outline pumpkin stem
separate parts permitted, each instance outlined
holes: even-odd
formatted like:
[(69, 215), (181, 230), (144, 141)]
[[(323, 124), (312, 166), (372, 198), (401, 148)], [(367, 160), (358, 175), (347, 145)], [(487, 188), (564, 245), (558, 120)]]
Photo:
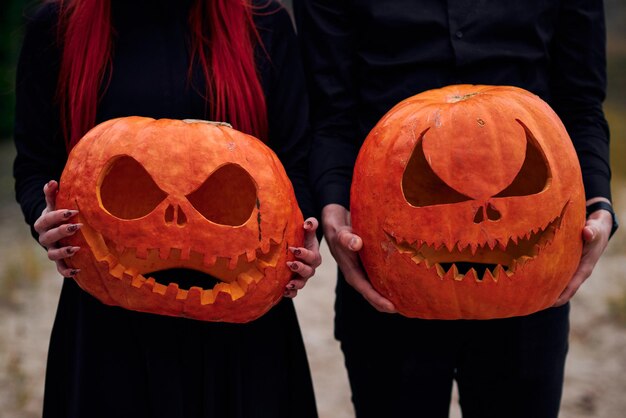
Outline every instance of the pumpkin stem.
[(182, 121), (186, 123), (204, 123), (212, 125), (221, 126), (225, 126), (231, 128), (233, 127), (230, 123), (219, 121), (210, 121), (199, 119), (183, 119)]
[(478, 92), (473, 92), (475, 93), (471, 93), (463, 95), (452, 95), (448, 97), (448, 103), (456, 103), (467, 99), (480, 93)]

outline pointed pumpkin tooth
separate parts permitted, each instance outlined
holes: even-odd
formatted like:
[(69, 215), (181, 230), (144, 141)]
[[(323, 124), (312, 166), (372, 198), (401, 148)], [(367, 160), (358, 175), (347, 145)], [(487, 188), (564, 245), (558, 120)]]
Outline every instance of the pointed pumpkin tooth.
[(134, 249), (135, 257), (139, 259), (146, 260), (148, 257), (148, 249), (144, 247), (139, 247), (141, 248), (136, 248)]
[(489, 239), (491, 240), (488, 240), (487, 244), (490, 250), (493, 250), (495, 247), (497, 243), (497, 240), (493, 239)]
[(205, 253), (203, 259), (203, 264), (206, 266), (212, 266), (216, 264), (217, 260), (217, 256), (215, 254), (209, 253)]
[(169, 283), (166, 289), (165, 294), (166, 298), (171, 299), (177, 299), (178, 297), (179, 291), (179, 287), (177, 283)]
[(494, 276), (494, 275), (490, 269), (489, 268), (485, 268), (485, 272), (483, 274), (482, 281), (488, 280), (497, 281)]
[(215, 296), (213, 290), (211, 289), (204, 289), (202, 293), (201, 300), (201, 304), (204, 305), (213, 304), (215, 300)]
[(451, 269), (449, 270), (452, 270), (454, 280), (457, 281), (461, 281), (464, 279), (464, 275), (463, 274), (459, 274), (458, 267), (453, 262)]
[(514, 245), (517, 245), (518, 241), (518, 237), (514, 235), (515, 236), (510, 237), (511, 243), (512, 241)]
[(121, 254), (125, 253), (123, 252), (129, 250), (121, 243), (116, 243), (114, 246), (114, 248), (117, 253), (117, 254)]
[(153, 293), (157, 293), (163, 295), (165, 295), (167, 288), (166, 286), (160, 283), (156, 282), (154, 282), (152, 290)]
[(238, 263), (239, 257), (232, 257), (228, 258), (228, 268), (229, 270), (233, 270), (237, 267)]
[(269, 240), (266, 241), (261, 243), (260, 248), (263, 254), (267, 254), (270, 250), (270, 244)]
[(471, 255), (474, 256), (475, 256), (477, 251), (479, 247), (480, 246), (476, 243), (470, 243), (470, 247)]
[(478, 275), (474, 268), (470, 268), (468, 272), (466, 272), (465, 276), (468, 280), (472, 281), (473, 280), (478, 282), (482, 282), (481, 281), (478, 277)]
[(125, 270), (126, 270), (124, 266), (122, 264), (118, 264), (112, 268), (109, 268), (109, 274), (119, 279), (122, 279), (124, 275)]
[(246, 259), (249, 263), (254, 261), (255, 259), (256, 261), (256, 251), (254, 250), (247, 250), (246, 253)]
[(219, 297), (219, 293), (225, 293), (229, 295), (230, 295), (230, 288), (228, 284), (226, 283), (220, 282), (213, 287), (213, 292), (216, 296), (217, 299)]
[(194, 306), (200, 305), (203, 291), (202, 287), (192, 286), (187, 292), (185, 305)]
[(155, 283), (156, 283), (155, 279), (151, 277), (150, 277), (146, 279), (142, 287), (141, 288), (142, 291), (151, 292), (153, 291)]
[(250, 275), (245, 272), (238, 275), (236, 280), (240, 287), (245, 291), (247, 291), (248, 287), (250, 284), (255, 282), (254, 278)]
[(146, 280), (144, 276), (137, 274), (139, 275), (135, 275), (131, 280), (131, 281), (130, 285), (135, 288), (139, 288), (142, 287)]
[(170, 258), (170, 256), (171, 250), (168, 248), (161, 248), (157, 251), (159, 251), (159, 258), (162, 260), (166, 260)]
[(505, 277), (506, 277), (506, 271), (504, 267), (500, 264), (498, 264), (494, 270), (493, 277), (496, 282)]
[(257, 267), (261, 268), (263, 270), (269, 267), (269, 268), (273, 268), (275, 265), (271, 263), (261, 259), (258, 259), (257, 262)]
[(184, 249), (180, 249), (180, 259), (183, 260), (189, 260), (191, 256), (191, 249), (189, 248), (182, 248)]
[(435, 264), (435, 265), (437, 273), (440, 278), (443, 278), (446, 273), (443, 267), (438, 263)]
[(509, 238), (504, 238), (500, 240), (497, 240), (497, 245), (500, 250), (505, 251), (506, 251), (507, 245), (509, 240), (507, 239)]
[(419, 254), (416, 254), (412, 256), (411, 259), (414, 263), (419, 264), (424, 260), (424, 257)]
[(234, 281), (229, 284), (230, 288), (230, 293), (233, 301), (238, 299), (245, 295), (245, 291), (241, 288), (237, 282), (238, 281)]

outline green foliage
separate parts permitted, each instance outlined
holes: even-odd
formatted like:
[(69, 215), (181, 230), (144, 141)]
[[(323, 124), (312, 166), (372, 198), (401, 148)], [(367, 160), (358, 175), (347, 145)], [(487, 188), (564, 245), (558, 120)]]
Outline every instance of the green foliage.
[(23, 19), (24, 11), (28, 5), (33, 3), (33, 0), (2, 0), (0, 3), (0, 138), (6, 138), (11, 134), (12, 130), (14, 114), (14, 101), (15, 65), (22, 40), (23, 32)]

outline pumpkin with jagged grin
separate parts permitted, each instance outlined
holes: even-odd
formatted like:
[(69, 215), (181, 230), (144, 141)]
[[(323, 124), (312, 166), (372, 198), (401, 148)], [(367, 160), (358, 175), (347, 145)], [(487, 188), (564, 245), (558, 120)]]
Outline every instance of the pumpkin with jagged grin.
[(303, 240), (302, 217), (290, 182), (276, 155), (258, 139), (230, 128), (225, 124), (137, 117), (127, 117), (107, 121), (93, 128), (72, 150), (62, 176), (56, 207), (80, 211), (73, 222), (84, 224), (75, 235), (63, 243), (82, 247), (68, 262), (71, 267), (81, 269), (75, 278), (81, 287), (104, 303), (138, 311), (210, 321), (247, 322), (259, 317), (279, 301), (291, 276), (286, 262), (293, 258), (287, 247), (301, 245)]
[(553, 305), (577, 268), (582, 253), (582, 231), (585, 220), (585, 206), (581, 172), (575, 151), (563, 124), (551, 108), (537, 96), (516, 87), (459, 85), (424, 92), (400, 102), (384, 116), (368, 135), (361, 149), (355, 166), (351, 194), (351, 218), (354, 231), (364, 239), (360, 257), (372, 284), (381, 294), (393, 302), (400, 313), (409, 317), (440, 319), (486, 319), (526, 315)]

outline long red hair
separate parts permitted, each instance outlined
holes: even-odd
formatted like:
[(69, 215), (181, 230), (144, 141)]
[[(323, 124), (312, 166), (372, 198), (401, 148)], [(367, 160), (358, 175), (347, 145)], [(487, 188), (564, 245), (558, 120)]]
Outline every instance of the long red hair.
[[(191, 56), (188, 76), (191, 77), (193, 63), (199, 64), (206, 83), (205, 97), (211, 120), (230, 122), (235, 128), (265, 140), (268, 128), (266, 104), (254, 57), (256, 46), (262, 44), (254, 23), (252, 7), (248, 0), (196, 0), (191, 8), (189, 18), (191, 41)], [(60, 104), (60, 115), (68, 151), (95, 124), (97, 107), (101, 94), (106, 88), (105, 74), (112, 70), (112, 33), (110, 0), (58, 0), (60, 5), (59, 23), (59, 37), (62, 48), (62, 54), (57, 94)]]

